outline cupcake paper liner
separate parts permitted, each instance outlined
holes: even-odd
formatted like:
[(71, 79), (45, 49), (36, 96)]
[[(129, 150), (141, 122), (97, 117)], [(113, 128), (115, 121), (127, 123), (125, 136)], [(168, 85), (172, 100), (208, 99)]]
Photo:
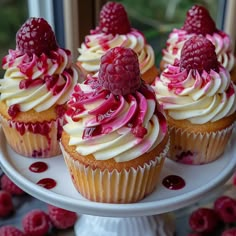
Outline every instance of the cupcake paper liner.
[[(14, 151), (21, 155), (26, 157), (41, 158), (45, 158), (55, 156), (61, 154), (59, 143), (58, 134), (59, 129), (61, 129), (62, 125), (62, 119), (53, 120), (49, 122), (39, 123), (36, 125), (32, 123), (25, 123), (8, 120), (2, 117), (1, 117), (2, 128), (8, 144), (9, 144)], [(35, 129), (44, 129), (45, 123), (49, 129), (47, 134), (43, 135), (36, 132), (31, 132)]]
[(127, 203), (136, 202), (142, 199), (153, 191), (159, 182), (159, 178), (162, 167), (164, 163), (164, 160), (168, 150), (168, 144), (164, 149), (161, 154), (152, 161), (136, 168), (131, 168), (128, 170), (123, 170), (119, 172), (115, 169), (111, 171), (107, 169), (101, 171), (99, 168), (93, 169), (89, 166), (86, 166), (78, 161), (72, 158), (64, 149), (62, 145), (61, 146), (62, 152), (66, 163), (71, 175), (71, 177), (75, 187), (80, 194), (91, 201), (111, 203)]
[(181, 163), (187, 164), (191, 164), (196, 165), (209, 163), (219, 158), (224, 151), (231, 136), (234, 125), (232, 125), (220, 131), (205, 133), (200, 133), (190, 132), (180, 128), (169, 127), (170, 133), (170, 146), (168, 154), (167, 153), (168, 158)]

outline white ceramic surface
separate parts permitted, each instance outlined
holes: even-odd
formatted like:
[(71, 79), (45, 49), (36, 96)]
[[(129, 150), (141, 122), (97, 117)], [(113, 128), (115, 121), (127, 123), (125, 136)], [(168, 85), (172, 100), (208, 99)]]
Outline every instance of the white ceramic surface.
[(147, 216), (131, 217), (123, 218), (101, 217), (85, 215), (82, 215), (77, 222), (74, 228), (76, 235), (81, 236), (129, 236), (133, 235), (138, 236), (173, 236), (175, 231), (175, 224), (173, 216), (170, 214), (160, 214), (162, 215)]
[[(34, 173), (29, 170), (29, 166), (33, 163), (43, 159), (33, 159), (20, 156), (13, 151), (6, 143), (2, 130), (0, 130), (0, 163), (2, 168), (12, 180), (20, 186), (24, 191), (41, 200), (63, 208), (83, 214), (94, 215), (108, 217), (128, 217), (150, 215), (160, 214), (181, 208), (195, 202), (215, 188), (225, 182), (232, 174), (235, 169), (236, 163), (236, 145), (233, 145), (233, 140), (236, 140), (236, 135), (234, 134), (224, 155), (216, 161), (212, 163), (200, 166), (194, 166), (179, 164), (169, 160), (166, 160), (164, 168), (158, 188), (149, 196), (139, 202), (131, 204), (109, 204), (93, 202), (89, 201), (84, 198), (75, 190), (64, 162), (62, 156), (45, 159), (43, 161), (47, 163), (49, 167), (47, 171), (42, 173)], [(186, 186), (179, 190), (170, 190), (161, 185), (161, 180), (169, 174), (179, 175), (184, 178), (186, 182)], [(39, 180), (43, 178), (54, 178), (57, 182), (57, 186), (50, 190), (45, 189), (35, 184)]]

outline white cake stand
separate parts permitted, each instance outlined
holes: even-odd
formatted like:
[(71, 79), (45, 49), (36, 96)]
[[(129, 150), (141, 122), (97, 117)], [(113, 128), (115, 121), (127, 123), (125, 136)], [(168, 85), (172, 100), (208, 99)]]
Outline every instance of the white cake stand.
[[(140, 202), (129, 204), (111, 204), (92, 202), (84, 198), (75, 190), (66, 167), (62, 156), (58, 156), (53, 158), (41, 159), (25, 158), (15, 153), (7, 144), (5, 138), (0, 128), (0, 163), (3, 170), (9, 177), (25, 191), (34, 197), (53, 205), (82, 214), (76, 224), (75, 229), (76, 235), (85, 236), (119, 236), (117, 235), (128, 236), (132, 235), (139, 236), (157, 236), (167, 236), (172, 235), (170, 224), (165, 222), (166, 218), (161, 214), (181, 208), (191, 204), (201, 199), (226, 181), (234, 172), (236, 165), (236, 145), (232, 142), (236, 140), (236, 134), (234, 133), (224, 154), (216, 161), (209, 164), (198, 166), (194, 166), (181, 164), (168, 160), (166, 160), (161, 176), (158, 188), (149, 196)], [(172, 174), (180, 176), (186, 181), (185, 187), (178, 190), (169, 190), (162, 185), (163, 178)], [(29, 166), (36, 161), (44, 161), (49, 167), (47, 171), (40, 173), (34, 173), (29, 170)], [(48, 190), (36, 184), (42, 178), (53, 178), (57, 183), (56, 187)]]

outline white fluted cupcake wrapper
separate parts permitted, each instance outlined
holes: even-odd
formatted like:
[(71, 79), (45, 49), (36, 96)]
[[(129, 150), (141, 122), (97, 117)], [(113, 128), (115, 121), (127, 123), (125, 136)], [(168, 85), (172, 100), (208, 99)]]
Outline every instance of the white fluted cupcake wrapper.
[[(31, 123), (15, 122), (17, 121), (7, 120), (1, 116), (0, 117), (3, 131), (6, 138), (7, 142), (11, 147), (14, 151), (21, 155), (26, 157), (41, 158), (45, 158), (55, 156), (61, 154), (61, 150), (60, 150), (58, 133), (61, 128), (62, 130), (62, 125), (63, 119), (59, 119), (50, 121), (43, 124), (37, 123), (37, 128), (35, 124)], [(45, 129), (46, 124), (48, 132), (44, 130), (39, 132), (33, 130), (37, 129)], [(44, 135), (40, 134), (43, 131), (46, 133)]]
[(64, 149), (62, 145), (61, 146), (62, 152), (66, 163), (71, 175), (72, 180), (76, 188), (80, 193), (81, 195), (90, 200), (98, 202), (117, 203), (127, 203), (139, 201), (149, 194), (154, 190), (158, 183), (160, 174), (164, 161), (164, 157), (166, 156), (168, 149), (168, 144), (159, 156), (155, 158), (155, 160), (145, 164), (135, 169), (131, 167), (129, 170), (125, 170), (125, 169), (120, 172), (114, 169), (113, 171), (96, 169), (92, 169), (90, 166), (86, 166), (81, 163), (77, 160), (73, 159)]
[(234, 125), (232, 125), (224, 129), (216, 132), (202, 133), (190, 132), (186, 130), (179, 128), (171, 127), (169, 128), (170, 132), (170, 148), (168, 154), (168, 158), (172, 159), (172, 160), (186, 164), (196, 164), (196, 165), (209, 163), (219, 158), (224, 151), (231, 136)]

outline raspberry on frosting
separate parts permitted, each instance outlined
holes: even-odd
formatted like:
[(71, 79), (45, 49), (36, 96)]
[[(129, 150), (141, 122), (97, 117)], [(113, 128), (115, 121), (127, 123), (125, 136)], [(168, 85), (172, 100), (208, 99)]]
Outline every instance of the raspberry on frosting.
[(216, 26), (214, 21), (211, 17), (207, 9), (202, 6), (198, 5), (194, 5), (193, 7), (189, 9), (186, 15), (186, 18), (183, 27), (184, 31), (185, 29), (188, 33), (192, 33), (201, 34), (205, 36), (207, 34), (213, 34), (216, 30), (217, 32)]
[(187, 71), (192, 70), (190, 69), (197, 70), (200, 74), (204, 70), (210, 73), (210, 69), (218, 72), (219, 68), (219, 65), (215, 51), (215, 47), (209, 40), (204, 37), (200, 35), (195, 35), (197, 36), (192, 36), (190, 39), (185, 42), (183, 48), (181, 52), (180, 63), (180, 69), (182, 70), (186, 69)]
[(27, 53), (29, 55), (35, 54), (39, 56), (43, 53), (48, 54), (52, 50), (58, 49), (58, 45), (56, 40), (55, 35), (51, 27), (45, 19), (41, 18), (31, 17), (24, 23), (18, 31), (16, 35), (16, 43), (18, 50), (19, 50), (23, 53)]
[(129, 22), (127, 14), (122, 4), (120, 3), (113, 2), (109, 2), (105, 4), (101, 10), (100, 15), (100, 20), (99, 27), (102, 32), (107, 34), (111, 33), (112, 34), (125, 34), (129, 32), (130, 32), (130, 22)]
[(101, 62), (98, 77), (98, 81), (100, 85), (109, 90), (115, 95), (124, 95), (135, 92), (139, 88), (141, 84), (140, 71), (139, 67), (138, 58), (136, 54), (132, 49), (121, 47), (116, 47), (111, 49), (101, 58)]

